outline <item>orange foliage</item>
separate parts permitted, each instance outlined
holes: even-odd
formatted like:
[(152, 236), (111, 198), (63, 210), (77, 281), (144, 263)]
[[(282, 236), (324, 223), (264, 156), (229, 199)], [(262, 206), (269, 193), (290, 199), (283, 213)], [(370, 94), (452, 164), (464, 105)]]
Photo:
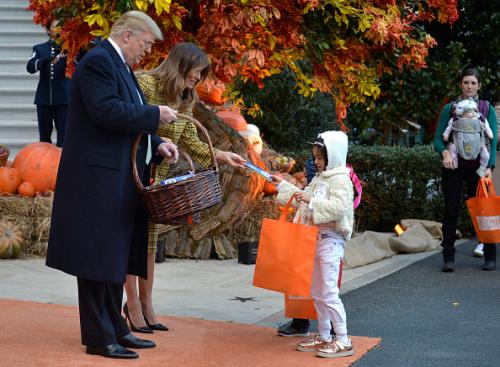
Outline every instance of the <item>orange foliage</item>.
[[(170, 1), (150, 0), (116, 0), (108, 2), (98, 2), (87, 0), (30, 0), (29, 10), (35, 11), (34, 21), (41, 24), (55, 12), (63, 19), (60, 33), (62, 45), (68, 52), (69, 61), (73, 60), (80, 51), (86, 47), (95, 34), (108, 35), (111, 24), (122, 13), (128, 10), (145, 10), (158, 24), (166, 36), (164, 41), (154, 46), (152, 53), (143, 60), (142, 68), (150, 68), (159, 64), (173, 44), (183, 40), (197, 43), (207, 52), (212, 62), (215, 78), (228, 85), (225, 93), (240, 105), (243, 101), (232, 87), (236, 79), (255, 83), (263, 89), (267, 78), (289, 67), (296, 77), (298, 91), (305, 96), (311, 96), (318, 90), (331, 94), (336, 103), (338, 120), (344, 120), (349, 104), (363, 102), (379, 97), (378, 80), (385, 73), (396, 72), (404, 67), (419, 68), (424, 67), (429, 48), (435, 45), (434, 40), (413, 25), (418, 22), (433, 21), (452, 24), (458, 17), (457, 0), (428, 0), (424, 2), (385, 0), (346, 0), (341, 2), (313, 0), (238, 0), (174, 0)], [(313, 73), (300, 69), (298, 62), (305, 59), (309, 60), (313, 67)], [(68, 74), (72, 73), (74, 65), (68, 61)], [(159, 9), (167, 3), (167, 8)]]

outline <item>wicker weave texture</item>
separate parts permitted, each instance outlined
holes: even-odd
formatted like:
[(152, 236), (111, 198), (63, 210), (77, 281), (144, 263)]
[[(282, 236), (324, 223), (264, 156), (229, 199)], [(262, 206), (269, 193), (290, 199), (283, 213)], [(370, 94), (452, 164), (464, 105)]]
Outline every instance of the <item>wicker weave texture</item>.
[[(219, 180), (219, 172), (213, 148), (207, 131), (196, 119), (190, 116), (178, 114), (178, 116), (192, 121), (205, 136), (208, 142), (212, 157), (212, 167), (210, 169), (197, 173), (192, 177), (185, 180), (166, 185), (144, 186), (139, 178), (136, 161), (138, 145), (143, 134), (139, 134), (136, 139), (132, 151), (132, 168), (133, 174), (138, 191), (150, 216), (150, 220), (156, 223), (167, 224), (172, 224), (178, 221), (180, 217), (193, 214), (193, 218), (198, 218), (199, 214), (195, 215), (194, 214), (218, 204), (222, 201), (222, 195)], [(194, 172), (194, 167), (191, 162), (192, 169)]]

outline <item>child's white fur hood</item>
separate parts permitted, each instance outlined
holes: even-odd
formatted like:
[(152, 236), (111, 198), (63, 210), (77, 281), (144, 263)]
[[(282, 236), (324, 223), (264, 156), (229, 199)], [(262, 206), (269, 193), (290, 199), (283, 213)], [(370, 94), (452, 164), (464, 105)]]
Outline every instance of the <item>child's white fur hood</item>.
[(338, 131), (328, 131), (318, 135), (318, 137), (321, 137), (324, 141), (327, 152), (328, 164), (327, 162), (326, 170), (330, 170), (334, 168), (341, 167), (345, 167), (346, 163), (347, 154), (348, 148), (348, 140), (347, 136), (344, 132)]

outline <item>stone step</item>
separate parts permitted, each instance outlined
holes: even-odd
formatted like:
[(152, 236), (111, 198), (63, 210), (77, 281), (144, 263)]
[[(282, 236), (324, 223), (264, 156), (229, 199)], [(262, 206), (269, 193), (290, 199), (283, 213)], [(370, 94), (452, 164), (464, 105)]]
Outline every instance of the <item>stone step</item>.
[(16, 45), (21, 44), (32, 44), (30, 45), (38, 44), (44, 42), (48, 40), (48, 36), (41, 28), (38, 30), (4, 30), (0, 28), (0, 44)]
[(26, 7), (29, 4), (23, 5), (25, 4), (19, 4), (13, 5), (5, 4), (5, 1), (2, 1), (2, 3), (0, 3), (0, 14), (5, 17), (21, 17), (32, 20), (34, 13), (30, 11), (28, 11)]
[(8, 159), (12, 161), (15, 157), (15, 156), (22, 148), (31, 143), (39, 141), (38, 140), (38, 138), (32, 139), (34, 138), (29, 137), (5, 138), (1, 136), (0, 137), (0, 145), (7, 147), (10, 151), (10, 154)]
[(26, 10), (29, 5), (29, 1), (27, 0), (2, 0), (1, 2), (3, 6), (12, 7), (20, 7)]
[(32, 57), (33, 48), (34, 44), (7, 44), (0, 41), (0, 59), (17, 58), (23, 58), (25, 63)]
[(33, 88), (7, 88), (2, 85), (0, 88), (0, 100), (2, 103), (16, 105), (33, 103), (34, 99), (35, 92)]
[(16, 73), (20, 73), (27, 72), (26, 70), (27, 58), (23, 57), (22, 58), (18, 57), (17, 58), (13, 57), (11, 58), (0, 58), (0, 72), (4, 73), (11, 72)]
[(39, 78), (38, 73), (34, 74), (30, 74), (26, 71), (21, 73), (17, 72), (3, 72), (0, 68), (0, 79), (2, 82), (2, 86), (4, 85), (9, 88), (29, 88), (35, 90), (37, 86)]
[[(37, 122), (36, 106), (34, 105), (32, 100), (29, 104), (16, 104), (18, 105), (10, 104), (6, 104), (5, 101), (0, 100), (0, 121), (7, 121), (11, 120), (16, 121), (25, 121), (33, 123)], [(0, 137), (2, 135), (0, 132)]]
[(44, 30), (42, 26), (37, 24), (33, 24), (33, 20), (28, 13), (24, 16), (9, 16), (5, 14), (0, 12), (0, 22), (2, 30), (17, 31), (26, 31), (31, 30), (39, 32), (40, 29)]
[(7, 121), (0, 121), (0, 130), (2, 131), (2, 135), (1, 139), (8, 139), (17, 138), (21, 136), (33, 140), (37, 140), (39, 136), (38, 130), (38, 126), (36, 121), (22, 121), (11, 120)]

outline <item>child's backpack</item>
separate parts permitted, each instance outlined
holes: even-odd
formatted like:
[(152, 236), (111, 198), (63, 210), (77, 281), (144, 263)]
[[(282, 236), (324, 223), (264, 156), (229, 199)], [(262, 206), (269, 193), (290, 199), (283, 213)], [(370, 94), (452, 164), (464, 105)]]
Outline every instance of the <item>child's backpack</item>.
[(452, 132), (453, 130), (452, 138), (456, 148), (458, 156), (465, 160), (474, 160), (478, 157), (482, 147), (488, 142), (484, 135), (484, 129), (481, 124), (489, 113), (489, 102), (484, 100), (480, 100), (478, 108), (480, 115), (478, 119), (462, 118), (458, 118), (455, 113), (455, 106), (456, 102), (452, 102), (450, 110), (453, 119)]
[(349, 170), (350, 174), (350, 178), (356, 190), (357, 194), (353, 202), (353, 206), (355, 210), (359, 205), (361, 200), (362, 192), (362, 188), (361, 183), (359, 179), (353, 169), (352, 165), (348, 164), (346, 165)]

